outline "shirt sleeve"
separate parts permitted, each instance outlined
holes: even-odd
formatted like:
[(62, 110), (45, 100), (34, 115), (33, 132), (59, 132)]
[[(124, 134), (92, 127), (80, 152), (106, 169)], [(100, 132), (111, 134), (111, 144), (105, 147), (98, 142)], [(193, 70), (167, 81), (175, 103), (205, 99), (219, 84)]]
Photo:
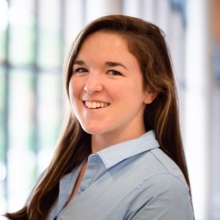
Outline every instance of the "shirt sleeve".
[(193, 220), (194, 216), (191, 204), (191, 200), (189, 194), (188, 186), (176, 177), (170, 174), (159, 174), (150, 178), (143, 183), (131, 203), (129, 209), (125, 218), (127, 220), (177, 220)]

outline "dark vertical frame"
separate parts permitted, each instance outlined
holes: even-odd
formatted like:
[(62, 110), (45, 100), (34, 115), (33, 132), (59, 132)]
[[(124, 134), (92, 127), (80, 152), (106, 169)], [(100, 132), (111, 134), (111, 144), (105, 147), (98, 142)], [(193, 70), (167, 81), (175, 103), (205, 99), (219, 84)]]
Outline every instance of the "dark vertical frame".
[[(62, 61), (65, 55), (64, 52), (65, 54), (64, 43), (64, 38), (65, 40), (64, 35), (66, 26), (65, 21), (65, 12), (66, 4), (66, 0), (59, 0), (60, 2), (60, 38), (61, 36), (60, 44), (61, 52), (60, 57), (60, 61)], [(61, 67), (62, 65), (60, 62), (60, 71), (62, 71)]]
[(182, 19), (184, 27), (186, 27), (186, 0), (170, 0), (172, 9), (175, 10), (181, 11), (180, 12), (182, 16)]
[[(65, 54), (65, 29), (67, 28), (66, 25), (65, 16), (66, 0), (60, 0), (60, 38), (61, 36), (60, 43), (60, 52), (61, 50), (60, 57), (59, 72), (61, 76), (62, 79), (62, 76), (63, 68), (62, 68), (64, 60)], [(60, 107), (64, 106), (62, 98), (62, 94), (60, 94), (59, 101)], [(62, 116), (60, 119), (60, 124), (62, 123), (61, 121), (63, 118)], [(61, 80), (61, 86), (63, 86), (63, 82)], [(62, 88), (61, 92), (65, 91)]]

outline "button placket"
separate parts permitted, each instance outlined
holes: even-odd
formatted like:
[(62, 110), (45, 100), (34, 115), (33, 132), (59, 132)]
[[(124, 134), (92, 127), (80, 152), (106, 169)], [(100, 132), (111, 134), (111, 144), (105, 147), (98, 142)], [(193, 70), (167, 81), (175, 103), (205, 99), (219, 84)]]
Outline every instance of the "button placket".
[(97, 155), (90, 155), (88, 159), (88, 164), (87, 169), (84, 175), (84, 177), (79, 188), (81, 192), (85, 191), (91, 184), (99, 168), (99, 156)]

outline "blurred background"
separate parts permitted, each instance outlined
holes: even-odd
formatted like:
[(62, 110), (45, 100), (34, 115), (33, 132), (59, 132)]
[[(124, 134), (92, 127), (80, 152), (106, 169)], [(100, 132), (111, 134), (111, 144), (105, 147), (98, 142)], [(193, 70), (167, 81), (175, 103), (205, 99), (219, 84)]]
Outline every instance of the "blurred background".
[(65, 55), (71, 43), (81, 29), (89, 22), (100, 16), (110, 14), (123, 14), (141, 18), (157, 25), (166, 33), (166, 40), (169, 45), (175, 71), (179, 95), (181, 126), (192, 188), (192, 193), (196, 220), (220, 220), (220, 214), (220, 0), (90, 0), (0, 0), (0, 215), (7, 211), (15, 211), (22, 207), (37, 177), (49, 164), (55, 148), (64, 113), (64, 95), (62, 85), (62, 67)]

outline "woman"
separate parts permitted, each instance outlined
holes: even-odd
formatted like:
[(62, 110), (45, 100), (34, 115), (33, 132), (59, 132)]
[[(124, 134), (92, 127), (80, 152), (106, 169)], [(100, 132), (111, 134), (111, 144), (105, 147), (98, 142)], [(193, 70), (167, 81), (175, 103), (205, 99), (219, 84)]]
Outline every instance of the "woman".
[(139, 19), (121, 15), (112, 15), (97, 19), (87, 26), (78, 36), (71, 49), (66, 62), (64, 73), (67, 94), (71, 107), (54, 156), (51, 163), (34, 188), (24, 208), (15, 213), (7, 213), (6, 216), (11, 219), (58, 219), (91, 220), (106, 219), (110, 220), (131, 219), (184, 219), (193, 220), (190, 193), (190, 186), (180, 133), (175, 83), (170, 59), (162, 31), (156, 26)]

